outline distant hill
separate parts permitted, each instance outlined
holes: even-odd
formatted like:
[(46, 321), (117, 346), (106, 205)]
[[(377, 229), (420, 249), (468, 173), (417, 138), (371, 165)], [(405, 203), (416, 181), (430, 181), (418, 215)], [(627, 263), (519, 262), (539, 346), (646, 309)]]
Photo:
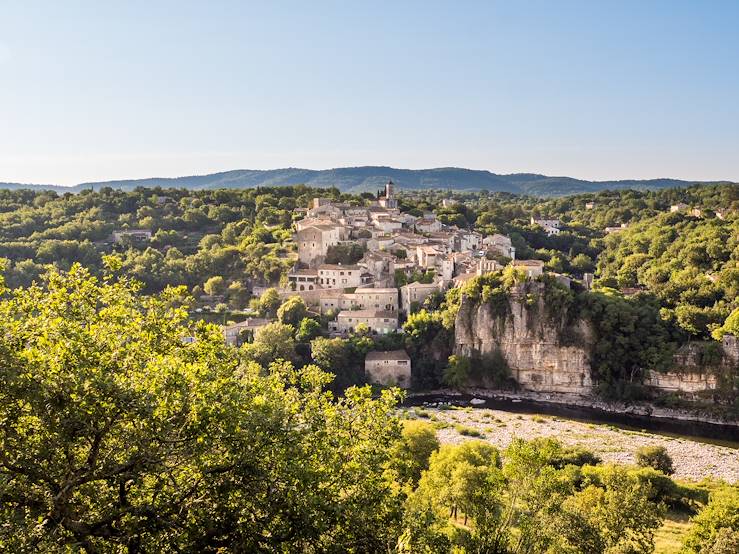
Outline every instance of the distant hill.
[(688, 186), (698, 184), (717, 184), (726, 182), (690, 181), (667, 179), (607, 181), (589, 181), (566, 177), (554, 177), (536, 174), (496, 174), (489, 171), (458, 168), (443, 168), (412, 170), (378, 166), (364, 166), (318, 170), (292, 168), (268, 170), (235, 170), (205, 175), (170, 178), (154, 178), (83, 183), (72, 187), (11, 183), (0, 183), (0, 188), (53, 190), (59, 192), (78, 192), (84, 189), (109, 187), (128, 190), (140, 187), (182, 188), (193, 189), (250, 188), (261, 186), (279, 186), (301, 184), (317, 187), (336, 187), (345, 192), (357, 192), (374, 191), (381, 187), (391, 178), (400, 189), (411, 189), (484, 190), (543, 196), (558, 196), (610, 189), (656, 189)]

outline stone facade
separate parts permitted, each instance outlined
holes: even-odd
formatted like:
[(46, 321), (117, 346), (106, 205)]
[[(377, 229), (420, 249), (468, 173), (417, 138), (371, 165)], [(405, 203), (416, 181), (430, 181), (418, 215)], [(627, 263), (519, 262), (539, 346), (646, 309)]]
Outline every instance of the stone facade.
[(365, 324), (374, 334), (387, 334), (398, 329), (398, 317), (397, 312), (393, 312), (381, 310), (344, 310), (339, 313), (335, 322), (329, 323), (331, 329), (336, 332), (344, 334), (354, 332), (359, 324)]
[(402, 388), (409, 388), (411, 384), (411, 360), (405, 350), (398, 350), (388, 352), (372, 351), (367, 354), (365, 361), (365, 374), (369, 382), (390, 386), (398, 386)]

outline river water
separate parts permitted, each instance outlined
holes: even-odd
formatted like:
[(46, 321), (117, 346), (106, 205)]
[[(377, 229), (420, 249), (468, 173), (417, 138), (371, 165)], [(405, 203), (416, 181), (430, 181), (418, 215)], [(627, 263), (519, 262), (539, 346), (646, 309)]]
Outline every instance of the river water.
[[(523, 399), (491, 398), (481, 398), (485, 403), (475, 403), (474, 408), (485, 408), (515, 413), (549, 415), (582, 422), (610, 424), (620, 428), (631, 430), (641, 430), (656, 434), (677, 437), (739, 449), (739, 426), (716, 424), (698, 421), (653, 417), (623, 413), (617, 413), (594, 408)], [(403, 404), (409, 406), (444, 403), (460, 406), (471, 406), (470, 402), (474, 397), (470, 395), (421, 394), (408, 397)]]

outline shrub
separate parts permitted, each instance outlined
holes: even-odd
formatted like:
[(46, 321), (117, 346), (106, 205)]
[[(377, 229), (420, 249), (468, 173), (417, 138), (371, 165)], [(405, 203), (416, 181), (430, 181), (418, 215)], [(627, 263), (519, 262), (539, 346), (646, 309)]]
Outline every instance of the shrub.
[(671, 475), (674, 472), (671, 458), (664, 447), (660, 446), (646, 446), (638, 448), (635, 455), (637, 464), (641, 467), (650, 467), (662, 472), (667, 475)]
[(478, 430), (467, 426), (461, 425), (455, 425), (455, 429), (460, 435), (474, 437), (481, 437), (485, 435)]

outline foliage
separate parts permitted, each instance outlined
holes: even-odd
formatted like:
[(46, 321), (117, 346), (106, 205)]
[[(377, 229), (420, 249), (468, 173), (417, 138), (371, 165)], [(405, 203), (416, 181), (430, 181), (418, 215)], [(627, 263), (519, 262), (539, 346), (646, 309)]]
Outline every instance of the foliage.
[(562, 451), (561, 445), (551, 440), (527, 442), (515, 439), (502, 458), (493, 447), (478, 441), (469, 441), (457, 446), (445, 445), (431, 456), (429, 469), (422, 474), (418, 487), (408, 499), (400, 543), (402, 552), (488, 552), (505, 554), (516, 552), (610, 552), (650, 553), (653, 549), (653, 532), (661, 523), (664, 510), (650, 499), (650, 487), (621, 467), (607, 466), (597, 469), (597, 473), (569, 465), (557, 467), (551, 463)]
[(671, 475), (673, 472), (672, 460), (664, 446), (641, 446), (635, 453), (635, 458), (638, 466), (643, 467), (649, 467), (662, 472), (667, 475)]
[(402, 437), (395, 450), (393, 458), (401, 482), (409, 482), (414, 488), (420, 479), (422, 472), (428, 469), (431, 455), (438, 450), (440, 445), (433, 425), (416, 420), (403, 421)]
[(264, 317), (273, 318), (277, 316), (277, 311), (281, 305), (279, 294), (275, 288), (269, 288), (264, 291), (259, 300), (258, 308), (260, 312)]
[(732, 312), (726, 319), (721, 327), (716, 328), (711, 335), (717, 340), (721, 340), (725, 334), (731, 334), (739, 338), (739, 308), (735, 308)]
[(295, 350), (294, 329), (292, 326), (277, 322), (273, 322), (259, 328), (256, 332), (253, 342), (242, 345), (242, 351), (245, 358), (262, 365), (268, 365), (271, 361), (279, 359), (289, 361), (295, 360)]
[(296, 329), (307, 315), (307, 307), (303, 299), (299, 296), (292, 296), (282, 303), (277, 312), (277, 318), (279, 322), (289, 325), (291, 325)]
[[(137, 285), (124, 279), (98, 280), (76, 265), (69, 273), (49, 272), (41, 285), (13, 291), (0, 304), (0, 354), (3, 360), (0, 377), (0, 550), (11, 552), (127, 551), (148, 552), (387, 551), (397, 540), (402, 499), (387, 470), (402, 429), (392, 413), (397, 396), (390, 390), (374, 401), (368, 388), (348, 390), (339, 400), (324, 391), (330, 377), (313, 365), (297, 370), (288, 363), (273, 363), (268, 368), (240, 361), (236, 350), (225, 345), (218, 329), (207, 325), (187, 327), (180, 291), (168, 291), (159, 297), (138, 296)], [(180, 338), (193, 334), (196, 342), (184, 344)]]
[(739, 537), (739, 489), (736, 485), (732, 486), (727, 485), (711, 493), (709, 502), (705, 507), (692, 521), (693, 525), (685, 541), (684, 552), (697, 554), (708, 553), (722, 554), (737, 551), (728, 549), (732, 544), (736, 544)]

